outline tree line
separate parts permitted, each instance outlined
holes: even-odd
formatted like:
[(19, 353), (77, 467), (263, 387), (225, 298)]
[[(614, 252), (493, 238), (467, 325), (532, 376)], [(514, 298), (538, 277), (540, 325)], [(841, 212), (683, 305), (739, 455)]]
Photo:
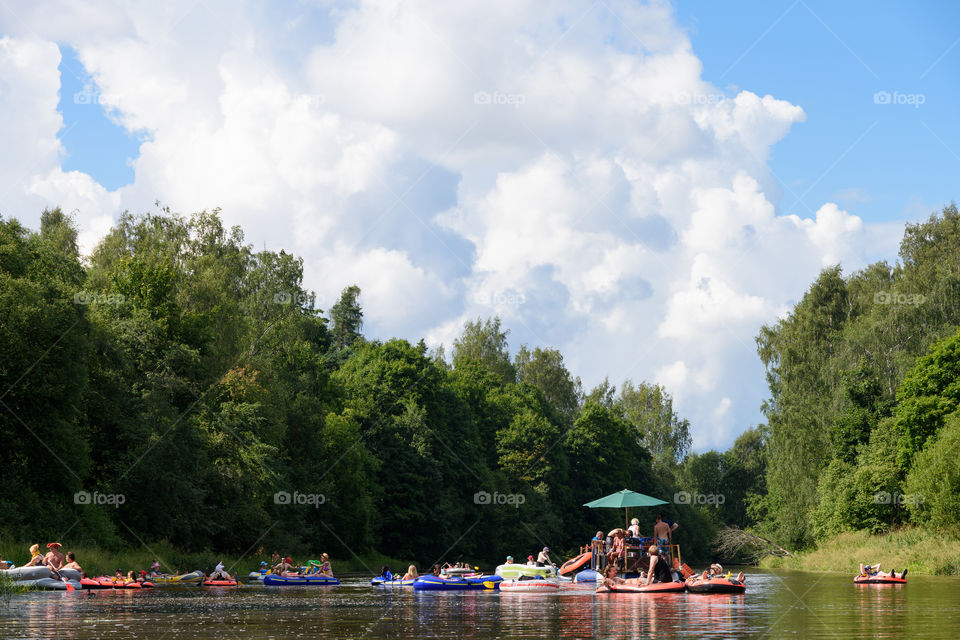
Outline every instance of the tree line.
[[(618, 388), (608, 382), (586, 392), (555, 348), (521, 345), (511, 358), (507, 331), (496, 317), (467, 322), (447, 358), (443, 350), (401, 339), (378, 340), (363, 336), (362, 291), (350, 285), (327, 311), (317, 307), (315, 295), (303, 287), (303, 260), (282, 251), (254, 251), (238, 228), (225, 228), (217, 210), (182, 216), (163, 209), (153, 214), (124, 214), (89, 257), (81, 257), (71, 217), (56, 209), (43, 212), (39, 231), (27, 229), (14, 219), (0, 219), (0, 462), (0, 534), (9, 539), (60, 538), (110, 549), (164, 541), (184, 549), (244, 552), (258, 546), (290, 552), (381, 553), (430, 563), (441, 558), (491, 562), (547, 545), (566, 552), (621, 522), (622, 512), (584, 509), (582, 503), (626, 487), (671, 500), (684, 487), (683, 470), (690, 446), (689, 423), (674, 412), (671, 395), (659, 385), (627, 381)], [(682, 502), (663, 509), (683, 526), (686, 553), (707, 556), (716, 520), (710, 513)], [(732, 457), (727, 463), (749, 477), (751, 470)], [(652, 512), (636, 513), (652, 531)]]

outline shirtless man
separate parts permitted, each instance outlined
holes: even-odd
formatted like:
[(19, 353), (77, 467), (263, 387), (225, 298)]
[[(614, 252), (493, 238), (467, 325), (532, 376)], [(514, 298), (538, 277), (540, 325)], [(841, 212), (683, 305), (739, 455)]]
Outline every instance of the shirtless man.
[(64, 554), (59, 550), (62, 546), (60, 543), (52, 542), (47, 544), (48, 551), (43, 560), (44, 564), (54, 571), (58, 571), (63, 567), (65, 560)]

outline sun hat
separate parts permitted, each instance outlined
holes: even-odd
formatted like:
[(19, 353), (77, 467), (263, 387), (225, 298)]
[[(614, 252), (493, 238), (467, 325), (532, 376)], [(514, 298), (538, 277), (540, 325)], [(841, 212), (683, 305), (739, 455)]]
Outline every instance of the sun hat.
[(62, 547), (62, 544), (57, 542), (50, 542), (45, 546), (49, 549), (55, 547), (59, 548)]

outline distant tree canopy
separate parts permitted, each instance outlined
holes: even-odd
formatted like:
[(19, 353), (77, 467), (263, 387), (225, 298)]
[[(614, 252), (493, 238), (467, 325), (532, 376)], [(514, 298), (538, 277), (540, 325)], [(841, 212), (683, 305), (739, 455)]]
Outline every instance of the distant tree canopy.
[[(666, 391), (650, 385), (625, 386), (623, 407), (583, 400), (580, 384), (555, 348), (522, 346), (512, 359), (499, 317), (467, 322), (452, 348), (453, 368), (421, 342), (365, 340), (360, 287), (348, 285), (326, 316), (303, 286), (303, 261), (284, 252), (254, 251), (238, 228), (225, 228), (217, 210), (182, 217), (165, 210), (141, 216), (124, 214), (85, 262), (80, 259), (73, 221), (58, 209), (42, 213), (40, 232), (32, 232), (13, 220), (0, 220), (0, 433), (4, 443), (0, 481), (1, 535), (21, 540), (68, 533), (73, 541), (114, 547), (161, 539), (189, 549), (245, 550), (253, 543), (292, 551), (326, 549), (337, 555), (374, 550), (433, 563), (438, 557), (492, 562), (544, 546), (573, 550), (597, 529), (620, 524), (617, 512), (584, 510), (582, 503), (626, 486), (669, 497), (677, 488), (660, 461), (675, 465), (690, 443), (686, 422), (676, 417)], [(712, 523), (684, 504), (666, 510), (689, 526), (687, 554), (707, 553)], [(103, 503), (94, 496), (119, 496), (123, 502)]]

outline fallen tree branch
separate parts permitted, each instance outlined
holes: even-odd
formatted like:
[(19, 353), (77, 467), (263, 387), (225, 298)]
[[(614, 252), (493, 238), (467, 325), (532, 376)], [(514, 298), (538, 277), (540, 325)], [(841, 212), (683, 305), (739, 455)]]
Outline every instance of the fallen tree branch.
[(753, 533), (736, 527), (726, 527), (719, 532), (714, 540), (713, 547), (718, 554), (725, 557), (745, 557), (756, 563), (765, 556), (788, 557), (793, 557), (793, 554), (779, 545), (768, 539)]

